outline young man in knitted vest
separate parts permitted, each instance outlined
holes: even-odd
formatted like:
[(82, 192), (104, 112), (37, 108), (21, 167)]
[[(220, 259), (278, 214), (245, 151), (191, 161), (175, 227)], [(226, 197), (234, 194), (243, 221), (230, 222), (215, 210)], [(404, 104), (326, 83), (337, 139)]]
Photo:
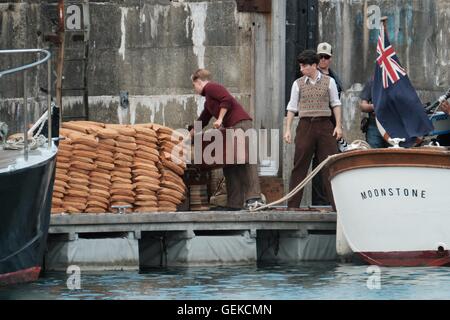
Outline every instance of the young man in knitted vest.
[[(303, 76), (295, 81), (292, 86), (291, 97), (287, 109), (287, 120), (284, 137), (286, 143), (291, 143), (291, 127), (295, 113), (299, 112), (299, 122), (296, 130), (294, 164), (290, 181), (290, 191), (294, 188), (306, 177), (313, 154), (317, 156), (319, 163), (326, 159), (329, 155), (336, 154), (338, 150), (336, 141), (342, 137), (341, 103), (338, 94), (336, 83), (334, 79), (319, 72), (317, 68), (319, 61), (318, 55), (312, 50), (305, 50), (297, 58)], [(321, 174), (328, 198), (334, 209), (334, 201), (327, 173), (323, 168)], [(299, 208), (304, 191), (300, 191), (288, 201), (288, 208)], [(332, 111), (336, 120), (335, 128), (330, 119)]]

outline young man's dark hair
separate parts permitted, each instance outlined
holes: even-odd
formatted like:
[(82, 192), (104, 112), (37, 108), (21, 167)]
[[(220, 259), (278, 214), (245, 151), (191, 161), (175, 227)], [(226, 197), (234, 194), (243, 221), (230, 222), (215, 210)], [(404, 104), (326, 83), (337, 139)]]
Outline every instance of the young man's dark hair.
[(297, 62), (300, 64), (306, 64), (308, 65), (319, 64), (320, 60), (318, 56), (314, 50), (305, 50), (299, 54), (297, 58)]

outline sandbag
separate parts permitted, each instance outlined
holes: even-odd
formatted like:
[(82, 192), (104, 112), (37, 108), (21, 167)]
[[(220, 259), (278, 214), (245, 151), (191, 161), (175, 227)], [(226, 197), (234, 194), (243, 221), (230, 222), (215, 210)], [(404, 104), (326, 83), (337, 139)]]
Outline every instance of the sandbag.
[(96, 161), (95, 163), (98, 168), (106, 170), (113, 170), (115, 167), (116, 166), (112, 163), (105, 162), (101, 161)]
[(110, 128), (103, 128), (105, 129), (98, 130), (97, 135), (99, 138), (104, 139), (115, 139), (119, 136), (119, 132), (117, 130)]
[(84, 191), (72, 189), (68, 189), (66, 193), (66, 195), (70, 196), (77, 197), (87, 198), (89, 194), (89, 191)]
[(75, 156), (80, 157), (94, 159), (97, 157), (97, 153), (93, 151), (79, 150), (74, 150), (72, 154)]
[(58, 198), (62, 198), (60, 199), (64, 198), (65, 194), (65, 190), (64, 189), (64, 193), (56, 191), (55, 189), (52, 195), (53, 197)]
[(79, 161), (72, 161), (70, 164), (70, 166), (76, 168), (84, 170), (91, 171), (95, 169), (97, 167), (96, 164), (91, 164)]
[(89, 207), (85, 209), (85, 212), (88, 213), (102, 213), (106, 212), (107, 208), (95, 207)]
[(120, 135), (130, 136), (134, 137), (136, 134), (136, 132), (134, 128), (123, 125), (117, 124), (108, 124), (107, 123), (106, 128), (110, 128), (114, 129), (118, 131)]
[(70, 163), (63, 162), (57, 161), (56, 164), (56, 168), (61, 169), (69, 169), (70, 167)]
[(135, 186), (136, 191), (140, 192), (139, 189), (155, 191), (155, 192), (160, 190), (162, 188), (158, 187), (160, 186), (155, 184), (144, 182), (137, 182), (136, 181)]
[(132, 175), (131, 173), (122, 171), (114, 170), (115, 171), (111, 171), (111, 175), (114, 176), (120, 177), (122, 178), (131, 180), (132, 179)]
[(119, 147), (116, 147), (116, 152), (118, 152), (123, 153), (127, 155), (134, 156), (134, 149), (128, 149), (121, 147), (117, 146)]
[(144, 176), (148, 176), (156, 179), (160, 179), (161, 175), (161, 174), (155, 171), (151, 171), (143, 169), (133, 169), (132, 172), (133, 175), (136, 176), (142, 175)]
[(156, 207), (138, 207), (134, 208), (134, 212), (145, 213), (158, 212), (158, 207), (154, 206)]
[(94, 164), (94, 159), (86, 157), (82, 157), (74, 155), (71, 158), (71, 163), (75, 162), (76, 161), (77, 161), (90, 164)]
[(136, 136), (139, 135), (150, 136), (156, 138), (157, 138), (157, 134), (153, 129), (139, 126), (135, 126), (134, 128), (136, 132)]
[(134, 158), (133, 156), (128, 155), (118, 152), (116, 152), (114, 156), (114, 160), (118, 160), (122, 161), (133, 162)]
[(116, 142), (123, 143), (128, 143), (135, 144), (135, 138), (134, 136), (130, 136), (120, 135), (116, 138)]
[(85, 151), (92, 152), (96, 152), (97, 148), (82, 144), (75, 144), (74, 146), (73, 144), (73, 149), (72, 151), (78, 150), (79, 151)]
[(132, 204), (135, 201), (134, 196), (115, 195), (114, 195), (112, 196), (111, 197), (111, 201), (114, 202), (124, 202)]
[(56, 185), (55, 184), (53, 188), (54, 192), (58, 192), (62, 194), (66, 194), (67, 192), (66, 188)]

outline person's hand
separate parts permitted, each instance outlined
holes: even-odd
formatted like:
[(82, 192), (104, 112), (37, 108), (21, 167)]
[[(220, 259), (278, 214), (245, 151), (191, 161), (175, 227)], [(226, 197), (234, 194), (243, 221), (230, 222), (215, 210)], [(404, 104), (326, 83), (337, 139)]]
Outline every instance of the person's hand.
[(290, 131), (291, 130), (287, 131), (286, 132), (284, 135), (284, 139), (287, 144), (291, 144), (291, 135)]
[(333, 135), (334, 136), (336, 137), (336, 140), (338, 140), (342, 138), (343, 136), (343, 132), (341, 127), (340, 126), (336, 126), (334, 130)]
[(217, 119), (213, 124), (213, 128), (217, 129), (221, 127), (222, 123), (222, 120), (221, 119)]
[(442, 111), (448, 114), (450, 114), (450, 104), (446, 99), (445, 101), (441, 103), (440, 108)]

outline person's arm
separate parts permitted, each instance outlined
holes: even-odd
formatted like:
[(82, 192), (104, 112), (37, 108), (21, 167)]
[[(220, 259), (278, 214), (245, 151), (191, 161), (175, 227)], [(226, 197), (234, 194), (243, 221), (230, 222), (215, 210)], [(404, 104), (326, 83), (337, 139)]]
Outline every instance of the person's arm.
[(341, 139), (343, 135), (342, 119), (341, 110), (342, 110), (338, 92), (335, 80), (332, 78), (330, 78), (329, 88), (329, 92), (330, 104), (331, 105), (336, 122), (336, 126), (333, 133), (333, 136), (335, 136), (337, 140)]
[(341, 96), (341, 94), (343, 90), (342, 83), (340, 79), (337, 74), (333, 71), (332, 74), (332, 76), (336, 83), (339, 99)]
[(450, 114), (450, 104), (446, 99), (445, 101), (441, 103), (440, 108), (442, 111), (448, 114)]
[(228, 110), (228, 109), (220, 107), (219, 115), (216, 121), (214, 122), (213, 127), (216, 129), (220, 128), (221, 124), (222, 126), (223, 119)]
[(291, 127), (293, 119), (294, 119), (295, 113), (291, 111), (288, 111), (287, 114), (286, 126), (285, 131), (284, 138), (286, 142), (286, 143), (290, 144), (292, 142), (291, 133)]
[(291, 95), (290, 100), (287, 107), (287, 115), (286, 126), (284, 136), (285, 141), (289, 144), (292, 142), (291, 133), (291, 127), (295, 114), (298, 110), (299, 93), (299, 89), (297, 83), (297, 81), (295, 81), (292, 86), (291, 91)]
[(368, 113), (373, 112), (374, 110), (374, 105), (368, 101), (364, 99), (362, 99), (359, 103), (360, 110), (363, 112)]
[(338, 106), (333, 107), (333, 113), (335, 117), (336, 121), (336, 126), (333, 133), (333, 136), (336, 136), (336, 140), (342, 139), (343, 135), (342, 116), (341, 109), (342, 109), (340, 105)]
[(213, 99), (217, 101), (219, 101), (219, 105), (220, 109), (224, 109), (229, 110), (232, 108), (232, 102), (233, 98), (231, 95), (225, 87), (219, 84), (215, 83), (210, 83), (208, 87), (207, 95)]
[(360, 100), (359, 105), (361, 112), (370, 113), (370, 112), (374, 112), (374, 106), (371, 101), (372, 101), (372, 96), (371, 92), (372, 88), (372, 81), (370, 80), (368, 81), (367, 81), (364, 87), (359, 96)]
[(204, 109), (197, 120), (202, 122), (202, 128), (203, 128), (208, 125), (209, 122), (212, 116), (210, 112), (205, 107)]

